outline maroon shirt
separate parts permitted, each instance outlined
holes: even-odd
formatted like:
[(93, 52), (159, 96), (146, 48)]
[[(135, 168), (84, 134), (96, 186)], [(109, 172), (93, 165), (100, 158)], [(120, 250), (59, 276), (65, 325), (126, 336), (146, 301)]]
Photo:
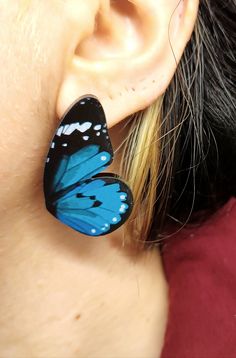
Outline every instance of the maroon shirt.
[(169, 297), (170, 301), (168, 321), (164, 345), (161, 358), (236, 358), (236, 198), (231, 198), (229, 202), (200, 227), (192, 229), (186, 228), (172, 240), (163, 246), (163, 263), (169, 287)]

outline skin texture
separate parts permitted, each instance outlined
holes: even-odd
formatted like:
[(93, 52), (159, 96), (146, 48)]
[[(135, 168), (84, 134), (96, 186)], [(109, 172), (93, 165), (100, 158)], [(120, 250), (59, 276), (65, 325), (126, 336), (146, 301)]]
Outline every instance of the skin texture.
[[(83, 236), (66, 227), (53, 218), (45, 209), (42, 185), (44, 162), (50, 141), (60, 118), (69, 105), (78, 97), (87, 93), (96, 95), (104, 106), (113, 142), (116, 147), (122, 139), (122, 131), (117, 131), (126, 116), (151, 104), (166, 88), (176, 68), (168, 38), (169, 21), (177, 4), (178, 0), (101, 1), (97, 0), (33, 1), (23, 14), (19, 15), (21, 2), (13, 0), (0, 0), (1, 91), (0, 182), (0, 298), (0, 355), (5, 358), (26, 357), (158, 357), (161, 351), (168, 315), (168, 289), (158, 249), (139, 253), (130, 247), (124, 247), (122, 243), (122, 228), (108, 237), (95, 239)], [(172, 18), (169, 35), (174, 45), (175, 55), (177, 63), (189, 38), (196, 18), (198, 1), (190, 0), (181, 3)]]

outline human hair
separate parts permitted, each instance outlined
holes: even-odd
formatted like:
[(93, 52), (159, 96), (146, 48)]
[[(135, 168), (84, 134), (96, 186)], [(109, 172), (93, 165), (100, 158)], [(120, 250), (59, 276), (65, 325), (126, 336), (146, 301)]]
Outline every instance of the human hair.
[(201, 0), (197, 19), (192, 36), (186, 48), (173, 78), (164, 95), (148, 108), (133, 115), (129, 118), (130, 128), (128, 136), (123, 145), (123, 154), (121, 166), (121, 172), (133, 190), (134, 198), (134, 209), (128, 227), (131, 233), (131, 237), (145, 247), (149, 247), (159, 243), (186, 225), (200, 223), (236, 193), (236, 130), (235, 85), (236, 81), (235, 62), (236, 34), (235, 30), (236, 4), (235, 0)]

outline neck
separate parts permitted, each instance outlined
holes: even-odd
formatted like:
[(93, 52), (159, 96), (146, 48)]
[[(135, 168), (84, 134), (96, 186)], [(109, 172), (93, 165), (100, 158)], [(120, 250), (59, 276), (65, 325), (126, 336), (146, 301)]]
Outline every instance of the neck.
[(108, 356), (115, 351), (118, 356), (159, 356), (163, 342), (167, 313), (167, 287), (158, 250), (147, 251), (138, 253), (115, 244), (113, 238), (104, 237), (96, 239), (85, 237), (58, 223), (51, 215), (47, 214), (42, 205), (37, 208), (26, 207), (9, 221), (1, 233), (0, 266), (0, 301), (0, 351), (3, 356), (24, 356), (28, 351), (37, 356)]

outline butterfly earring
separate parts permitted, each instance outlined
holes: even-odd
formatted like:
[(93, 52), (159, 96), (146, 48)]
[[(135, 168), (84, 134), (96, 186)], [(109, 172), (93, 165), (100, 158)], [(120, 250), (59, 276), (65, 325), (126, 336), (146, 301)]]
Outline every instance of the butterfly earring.
[(115, 175), (110, 173), (100, 173), (113, 162), (113, 151), (109, 135), (104, 111), (101, 104), (95, 96), (87, 95), (74, 102), (64, 115), (51, 143), (45, 165), (44, 180), (44, 190), (46, 206), (49, 212), (62, 222), (77, 231), (90, 236), (98, 236), (110, 233), (122, 225), (128, 218), (132, 210), (133, 200), (131, 189)]

